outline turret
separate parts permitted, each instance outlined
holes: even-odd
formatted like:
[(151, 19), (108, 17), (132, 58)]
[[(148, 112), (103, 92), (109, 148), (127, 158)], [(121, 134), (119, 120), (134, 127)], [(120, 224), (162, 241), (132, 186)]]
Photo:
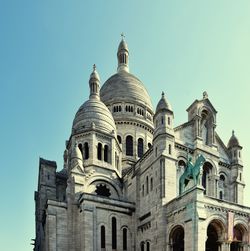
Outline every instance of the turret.
[(227, 145), (230, 155), (232, 165), (233, 164), (242, 164), (241, 155), (241, 153), (242, 147), (241, 147), (237, 138), (235, 135), (234, 129), (232, 132), (232, 135), (228, 143), (228, 147)]
[(235, 135), (234, 131), (232, 131), (232, 135), (228, 143), (227, 149), (228, 147), (228, 149), (231, 162), (231, 190), (231, 198), (233, 198), (233, 201), (240, 204), (243, 204), (243, 190), (245, 186), (242, 173), (243, 173), (242, 157), (241, 154), (242, 146), (240, 146), (239, 141)]
[(174, 145), (174, 137), (173, 122), (174, 116), (171, 105), (170, 104), (167, 100), (165, 96), (164, 92), (162, 92), (162, 96), (160, 100), (157, 105), (156, 112), (154, 116), (154, 123), (155, 127), (153, 140), (154, 148), (155, 146), (155, 151), (159, 153), (159, 154), (164, 152), (167, 155), (173, 155)]

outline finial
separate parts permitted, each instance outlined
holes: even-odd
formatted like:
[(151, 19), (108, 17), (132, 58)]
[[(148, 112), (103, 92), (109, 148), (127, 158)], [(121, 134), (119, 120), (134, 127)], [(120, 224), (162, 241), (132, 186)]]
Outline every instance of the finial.
[(162, 93), (162, 98), (164, 98), (165, 94), (163, 90)]
[(207, 99), (208, 97), (208, 95), (206, 91), (204, 91), (203, 94), (203, 99)]
[(235, 131), (233, 129), (232, 131), (232, 135), (234, 136), (235, 135)]
[(93, 67), (93, 71), (97, 70), (96, 69), (96, 64), (94, 64)]
[(125, 36), (123, 32), (121, 34), (122, 40), (126, 39), (125, 38)]

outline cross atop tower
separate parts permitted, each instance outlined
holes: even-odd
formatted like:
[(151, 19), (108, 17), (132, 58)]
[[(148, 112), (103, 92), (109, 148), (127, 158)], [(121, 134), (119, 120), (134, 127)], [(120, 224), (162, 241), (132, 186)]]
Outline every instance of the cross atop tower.
[(123, 32), (121, 34), (122, 40), (126, 39), (125, 38), (125, 36)]

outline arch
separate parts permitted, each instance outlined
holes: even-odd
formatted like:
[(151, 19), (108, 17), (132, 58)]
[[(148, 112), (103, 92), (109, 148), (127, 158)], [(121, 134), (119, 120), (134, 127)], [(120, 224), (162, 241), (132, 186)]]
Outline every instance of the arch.
[(102, 144), (100, 143), (98, 143), (97, 152), (97, 158), (98, 160), (102, 160)]
[(139, 138), (137, 144), (137, 154), (140, 159), (143, 155), (143, 154), (144, 148), (143, 150), (144, 146), (144, 143), (142, 138)]
[(89, 147), (87, 142), (85, 142), (84, 145), (84, 158), (85, 160), (89, 159)]
[(150, 242), (148, 240), (146, 243), (146, 251), (150, 251)]
[(150, 191), (154, 190), (153, 189), (153, 177), (151, 177), (150, 180)]
[(108, 157), (109, 153), (108, 155), (109, 151), (108, 145), (105, 145), (104, 148), (104, 161), (107, 162), (108, 162)]
[(106, 247), (106, 240), (105, 231), (105, 227), (106, 226), (102, 225), (100, 230), (101, 232), (101, 249), (105, 249)]
[(152, 146), (152, 144), (150, 143), (148, 143), (148, 148), (149, 150)]
[(112, 249), (117, 249), (117, 222), (115, 217), (112, 217), (112, 221), (111, 225), (112, 223), (111, 229), (112, 227)]
[(241, 223), (237, 222), (234, 227), (233, 230), (233, 241), (230, 245), (230, 251), (243, 251), (242, 247), (244, 242), (247, 242), (248, 238), (247, 233), (248, 233), (247, 228), (244, 224), (245, 223)]
[(146, 244), (142, 241), (140, 244), (140, 249), (141, 251), (145, 251), (144, 245)]
[(171, 248), (172, 246), (171, 251), (184, 251), (184, 228), (180, 225), (176, 225), (178, 226), (173, 227), (170, 233), (169, 237), (169, 241)]
[(210, 250), (216, 251), (220, 250), (220, 244), (225, 238), (226, 233), (226, 229), (225, 225), (220, 219), (216, 218), (213, 218), (209, 223), (207, 227), (207, 233), (206, 248), (205, 250), (208, 251), (212, 251)]
[(92, 192), (94, 192), (96, 188), (95, 183), (105, 183), (112, 188), (115, 193), (116, 196), (114, 197), (120, 198), (122, 196), (122, 192), (121, 190), (114, 181), (100, 174), (96, 175), (94, 175), (88, 179), (84, 187), (85, 187), (84, 192), (90, 193), (89, 192), (90, 185), (91, 186), (95, 186), (93, 187), (94, 191)]
[(133, 137), (130, 135), (129, 134), (126, 138), (126, 155), (129, 156), (133, 156)]

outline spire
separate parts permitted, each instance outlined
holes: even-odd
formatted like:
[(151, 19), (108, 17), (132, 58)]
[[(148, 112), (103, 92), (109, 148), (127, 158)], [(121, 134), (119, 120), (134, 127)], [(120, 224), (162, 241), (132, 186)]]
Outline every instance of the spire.
[(89, 82), (90, 92), (90, 96), (88, 97), (93, 98), (99, 99), (100, 97), (99, 98), (100, 82), (100, 78), (98, 73), (96, 69), (96, 65), (94, 63), (93, 68), (93, 70), (90, 76)]
[(129, 52), (127, 44), (124, 39), (125, 37), (123, 33), (121, 35), (122, 39), (119, 45), (117, 53), (118, 65), (117, 71), (120, 72), (120, 71), (124, 71), (129, 72), (129, 67), (128, 62), (129, 56)]

